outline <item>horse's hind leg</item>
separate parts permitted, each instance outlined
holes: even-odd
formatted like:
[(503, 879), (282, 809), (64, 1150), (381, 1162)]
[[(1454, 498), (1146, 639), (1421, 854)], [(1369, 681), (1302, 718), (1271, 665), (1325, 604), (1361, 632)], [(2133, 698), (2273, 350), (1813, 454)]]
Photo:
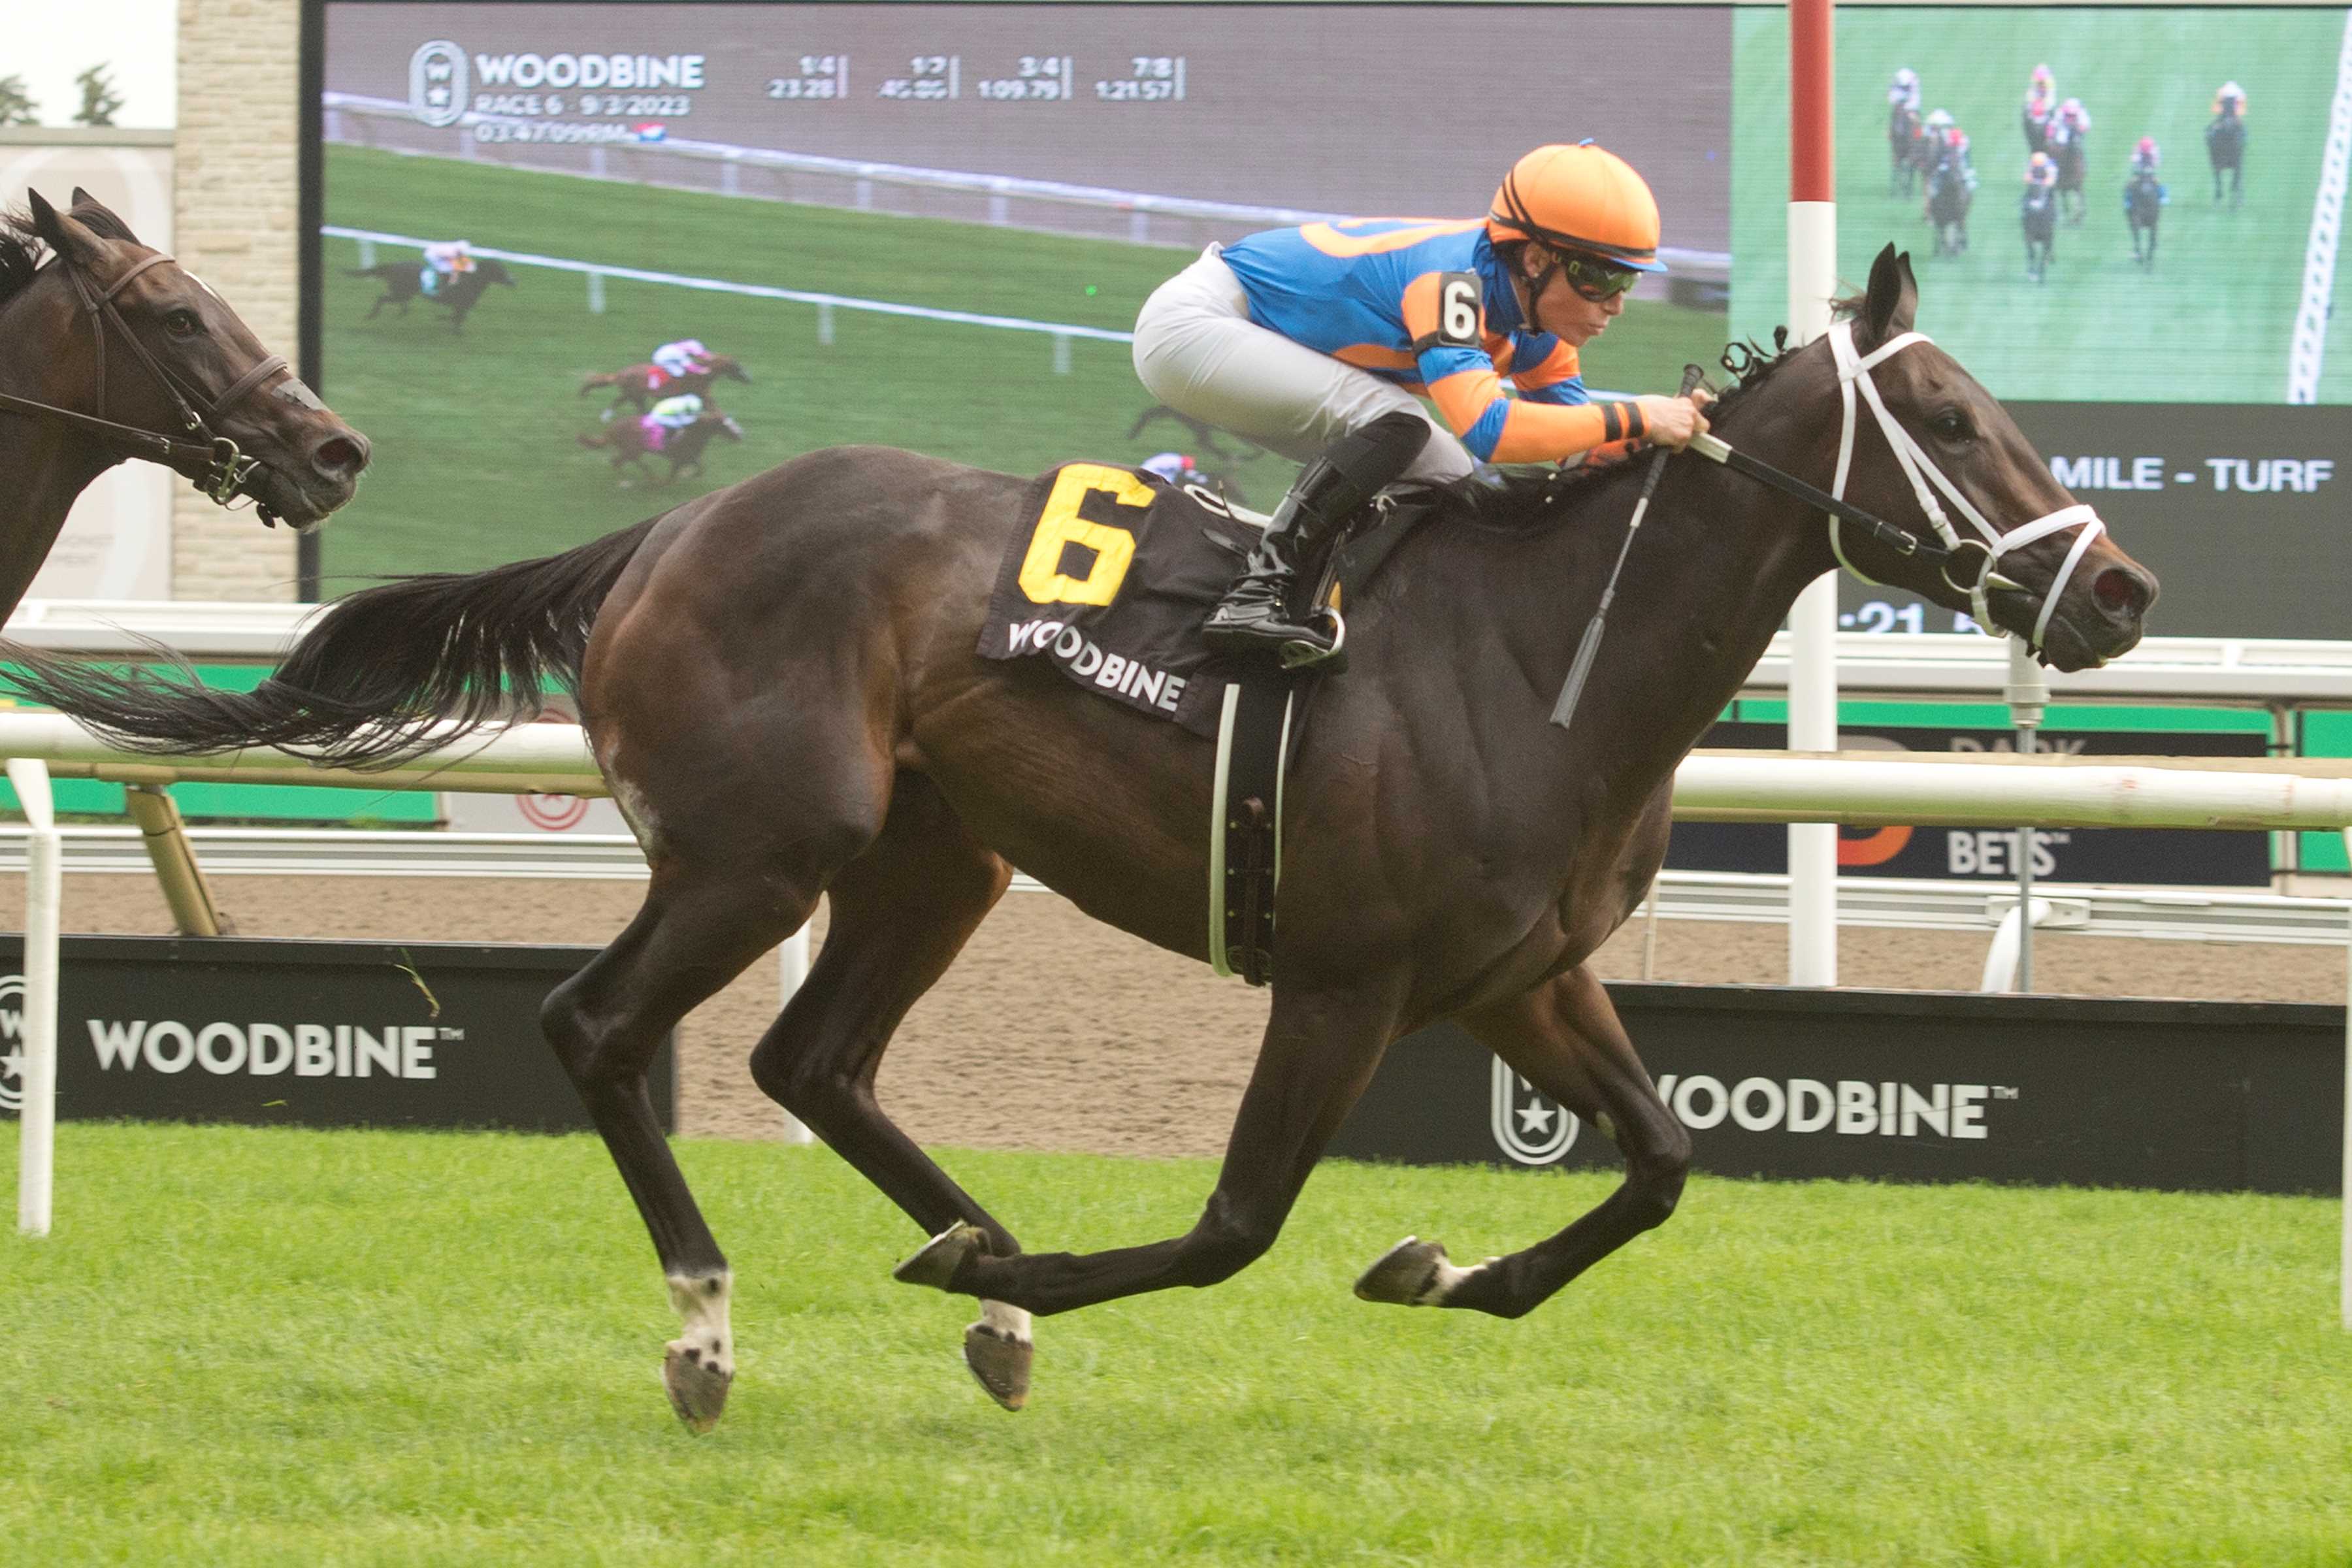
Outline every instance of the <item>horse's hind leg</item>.
[(1654, 1090), (1599, 980), (1581, 965), (1517, 998), (1463, 1016), (1459, 1021), (1542, 1092), (1612, 1134), (1628, 1162), (1624, 1181), (1597, 1207), (1537, 1246), (1463, 1269), (1448, 1261), (1443, 1246), (1409, 1237), (1367, 1270), (1355, 1288), (1366, 1300), (1466, 1308), (1513, 1318), (1531, 1310), (1607, 1255), (1673, 1215), (1691, 1157), (1688, 1134)]
[[(1013, 1236), (946, 1174), (881, 1110), (873, 1088), (883, 1053), (906, 1013), (945, 971), (1008, 885), (1011, 869), (971, 836), (925, 777), (900, 773), (881, 835), (867, 851), (842, 869), (829, 887), (830, 918), (825, 942), (809, 975), (751, 1058), (754, 1079), (931, 1235), (961, 1224), (976, 1226), (991, 1254), (1008, 1256), (1020, 1250)], [(966, 1331), (966, 1360), (990, 1395), (1011, 1410), (1025, 1402), (1033, 1342), (1027, 1312), (983, 1300), (982, 1319)]]
[(1181, 1236), (1147, 1245), (1089, 1254), (992, 1255), (981, 1231), (961, 1225), (943, 1233), (897, 1271), (899, 1279), (1011, 1303), (1044, 1315), (1150, 1290), (1213, 1285), (1235, 1274), (1270, 1248), (1320, 1153), (1368, 1083), (1395, 1030), (1402, 977), (1354, 974), (1311, 985), (1294, 980), (1278, 981), (1264, 1046), (1239, 1109), (1216, 1187), (1196, 1226)]

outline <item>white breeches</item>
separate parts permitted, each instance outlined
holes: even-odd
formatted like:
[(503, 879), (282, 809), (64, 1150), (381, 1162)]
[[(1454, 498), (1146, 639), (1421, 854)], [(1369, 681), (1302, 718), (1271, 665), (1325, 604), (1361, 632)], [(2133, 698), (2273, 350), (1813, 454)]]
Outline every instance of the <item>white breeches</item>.
[(1442, 482), (1469, 475), (1476, 466), (1458, 439), (1435, 421), (1419, 399), (1402, 388), (1258, 325), (1249, 319), (1245, 290), (1213, 243), (1194, 262), (1153, 291), (1138, 316), (1133, 346), (1134, 363), (1144, 386), (1166, 405), (1303, 463), (1318, 456), (1330, 441), (1387, 412), (1406, 410), (1431, 425), (1431, 438), (1404, 478)]

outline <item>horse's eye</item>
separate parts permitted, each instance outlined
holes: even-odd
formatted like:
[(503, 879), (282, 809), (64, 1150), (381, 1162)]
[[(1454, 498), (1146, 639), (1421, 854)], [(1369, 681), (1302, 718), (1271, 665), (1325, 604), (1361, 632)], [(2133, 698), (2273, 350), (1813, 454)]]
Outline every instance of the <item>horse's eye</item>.
[(1957, 410), (1948, 410), (1936, 416), (1931, 421), (1930, 426), (1934, 433), (1944, 440), (1956, 442), (1967, 439), (1971, 433), (1969, 423), (1965, 416)]
[(201, 321), (195, 312), (185, 308), (178, 308), (168, 312), (163, 320), (166, 330), (173, 337), (185, 338), (195, 334), (201, 328)]

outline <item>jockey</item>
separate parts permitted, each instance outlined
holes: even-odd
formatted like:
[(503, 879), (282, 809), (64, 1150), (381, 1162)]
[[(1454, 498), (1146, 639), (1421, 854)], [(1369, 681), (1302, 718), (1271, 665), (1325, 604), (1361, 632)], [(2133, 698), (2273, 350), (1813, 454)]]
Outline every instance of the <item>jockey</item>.
[(2153, 136), (2142, 136), (2137, 144), (2131, 157), (2131, 173), (2136, 175), (2144, 174), (2154, 175), (2160, 167), (2160, 150)]
[[(1616, 155), (1590, 143), (1538, 147), (1507, 172), (1484, 220), (1350, 219), (1255, 234), (1228, 247), (1215, 244), (1149, 298), (1137, 321), (1133, 357), (1143, 384), (1165, 405), (1307, 464), (1203, 633), (1211, 647), (1237, 651), (1332, 643), (1321, 630), (1288, 624), (1286, 600), (1300, 555), (1365, 506), (1390, 479), (1455, 480), (1485, 463), (1553, 463), (1644, 440), (1679, 448), (1707, 427), (1696, 398), (1645, 396), (1593, 403), (1583, 385), (1578, 350), (1609, 327), (1641, 275), (1661, 273), (1657, 205), (1643, 179)], [(1435, 404), (1442, 427), (1422, 407), (1417, 392)]]
[(475, 264), (468, 240), (457, 240), (429, 243), (424, 247), (419, 279), (421, 291), (429, 298), (437, 295), (443, 279), (473, 271)]
[(2061, 103), (2051, 123), (2051, 142), (2053, 146), (2062, 146), (2081, 141), (2091, 128), (2091, 118), (2079, 99), (2068, 98)]
[(1917, 112), (1921, 100), (1921, 86), (1916, 71), (1905, 66), (1895, 72), (1887, 92), (1887, 99), (1891, 107), (1899, 106)]
[(647, 450), (657, 452), (663, 449), (670, 434), (694, 425), (704, 412), (704, 400), (698, 395), (683, 394), (657, 401), (639, 421)]
[(2035, 152), (2030, 156), (2024, 178), (2028, 197), (2054, 189), (2057, 180), (2058, 173), (2055, 162), (2047, 152)]
[(1195, 461), (1190, 455), (1172, 451), (1164, 451), (1146, 459), (1139, 467), (1175, 486), (1198, 479), (1199, 472)]
[(705, 373), (710, 369), (711, 352), (698, 339), (689, 338), (662, 344), (653, 352), (651, 362), (673, 381), (690, 374)]
[(2032, 74), (2021, 116), (2023, 132), (2030, 152), (2046, 151), (2049, 132), (2057, 104), (2053, 73), (2046, 63), (2035, 67)]
[(2233, 80), (2227, 80), (2218, 90), (2213, 102), (2212, 114), (2216, 120), (2226, 118), (2242, 118), (2246, 109), (2246, 96), (2242, 88)]

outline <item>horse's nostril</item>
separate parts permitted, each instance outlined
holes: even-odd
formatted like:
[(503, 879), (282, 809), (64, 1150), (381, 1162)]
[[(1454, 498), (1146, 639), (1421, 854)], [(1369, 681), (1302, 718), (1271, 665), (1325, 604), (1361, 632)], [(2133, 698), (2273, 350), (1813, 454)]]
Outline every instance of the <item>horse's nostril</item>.
[(313, 452), (313, 463), (320, 470), (331, 477), (346, 478), (356, 475), (367, 463), (366, 444), (353, 437), (335, 437), (323, 443)]
[(2100, 605), (2110, 613), (2136, 617), (2144, 613), (2150, 601), (2147, 586), (2138, 574), (2122, 567), (2110, 567), (2097, 575), (2093, 584), (2094, 595)]

